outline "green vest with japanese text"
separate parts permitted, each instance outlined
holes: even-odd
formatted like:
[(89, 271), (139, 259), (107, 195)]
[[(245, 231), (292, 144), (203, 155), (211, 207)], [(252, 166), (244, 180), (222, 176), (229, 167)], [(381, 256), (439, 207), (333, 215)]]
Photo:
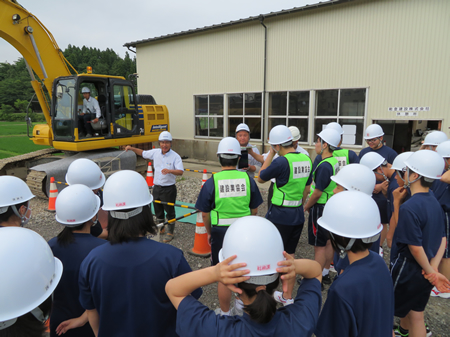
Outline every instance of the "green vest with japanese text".
[(338, 161), (339, 167), (341, 168), (349, 164), (350, 163), (349, 156), (349, 150), (347, 149), (339, 149), (333, 151), (333, 157), (335, 157)]
[(283, 187), (278, 187), (276, 182), (273, 187), (273, 195), (271, 200), (273, 205), (287, 207), (298, 207), (302, 204), (303, 192), (311, 172), (312, 166), (310, 158), (304, 154), (300, 153), (289, 153), (284, 156), (288, 161), (290, 170), (289, 180)]
[[(315, 189), (315, 172), (320, 165), (325, 162), (328, 162), (332, 167), (333, 171), (333, 175), (337, 175), (336, 174), (339, 170), (339, 164), (337, 158), (333, 157), (329, 157), (325, 159), (324, 159), (320, 162), (319, 163), (316, 168), (313, 172), (313, 182), (311, 186), (311, 191), (310, 196), (312, 195)], [(333, 196), (333, 191), (336, 186), (336, 183), (332, 180), (331, 180), (329, 185), (322, 191), (322, 195), (320, 197), (317, 202), (317, 204), (326, 204), (326, 203), (331, 196)]]
[(238, 219), (245, 216), (251, 215), (250, 204), (251, 193), (250, 180), (247, 173), (234, 170), (224, 170), (213, 175), (215, 190), (215, 208), (210, 213), (212, 225), (223, 226), (229, 226)]

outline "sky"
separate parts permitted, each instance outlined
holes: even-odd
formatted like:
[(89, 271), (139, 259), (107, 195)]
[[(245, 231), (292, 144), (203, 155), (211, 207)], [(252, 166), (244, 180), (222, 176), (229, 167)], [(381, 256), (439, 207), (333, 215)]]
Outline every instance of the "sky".
[[(94, 47), (104, 50), (110, 47), (123, 58), (127, 49), (122, 45), (130, 42), (202, 27), (278, 11), (318, 3), (318, 0), (229, 0), (225, 1), (211, 0), (130, 0), (121, 1), (115, 0), (17, 0), (20, 4), (39, 19), (53, 35), (60, 48), (64, 50), (68, 45)], [(0, 62), (14, 63), (21, 55), (10, 44), (0, 38)]]

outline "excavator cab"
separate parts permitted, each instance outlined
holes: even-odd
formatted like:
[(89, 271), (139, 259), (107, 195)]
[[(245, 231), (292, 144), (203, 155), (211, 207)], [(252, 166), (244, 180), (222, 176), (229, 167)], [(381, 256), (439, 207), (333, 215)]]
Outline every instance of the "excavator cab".
[[(61, 142), (77, 143), (81, 142), (88, 143), (110, 140), (129, 137), (135, 135), (139, 135), (142, 130), (139, 126), (139, 116), (134, 89), (129, 81), (120, 78), (104, 76), (85, 75), (61, 77), (54, 80), (53, 89), (51, 114), (53, 137), (53, 142), (57, 144)], [(81, 93), (83, 87), (90, 88), (90, 95), (98, 101), (101, 112), (101, 116), (96, 123), (91, 123), (93, 130), (92, 137), (88, 138), (79, 135), (84, 122), (81, 114), (83, 110), (83, 97)], [(66, 150), (74, 149), (79, 150), (80, 145), (66, 145)], [(83, 149), (93, 149), (98, 147), (94, 144), (90, 145), (84, 144)], [(92, 119), (96, 119), (94, 114)]]

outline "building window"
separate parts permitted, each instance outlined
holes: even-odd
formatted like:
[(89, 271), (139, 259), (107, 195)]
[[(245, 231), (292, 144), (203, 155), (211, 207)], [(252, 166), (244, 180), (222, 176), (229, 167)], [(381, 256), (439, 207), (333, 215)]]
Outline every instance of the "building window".
[(224, 95), (200, 95), (194, 96), (195, 122), (195, 136), (214, 137), (218, 137), (222, 138), (224, 135)]
[(238, 124), (245, 123), (250, 127), (250, 139), (261, 140), (262, 106), (262, 93), (240, 93), (238, 94), (227, 94), (228, 104), (228, 136), (233, 137), (235, 136), (235, 130)]
[(270, 131), (273, 127), (277, 125), (296, 126), (299, 130), (301, 135), (300, 142), (307, 142), (308, 138), (308, 121), (309, 111), (310, 91), (291, 91), (289, 92), (275, 92), (269, 93), (268, 130)]
[(359, 89), (348, 89), (316, 90), (316, 105), (315, 126), (314, 128), (315, 134), (320, 133), (326, 123), (337, 122), (344, 128), (343, 144), (352, 145), (363, 145), (364, 122), (366, 101), (366, 88)]

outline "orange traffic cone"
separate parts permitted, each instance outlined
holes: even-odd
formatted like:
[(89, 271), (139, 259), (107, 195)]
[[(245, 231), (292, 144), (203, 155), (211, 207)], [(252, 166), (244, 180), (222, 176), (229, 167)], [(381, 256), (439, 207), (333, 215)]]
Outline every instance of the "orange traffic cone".
[(203, 172), (202, 183), (202, 188), (203, 186), (207, 180), (208, 179), (207, 175), (207, 171), (205, 168)]
[(202, 212), (197, 213), (196, 227), (195, 234), (194, 247), (187, 252), (191, 254), (200, 257), (206, 257), (210, 256), (211, 249), (208, 243), (208, 237), (206, 229), (203, 222)]
[(48, 208), (47, 210), (51, 212), (55, 212), (55, 205), (56, 199), (58, 195), (58, 191), (56, 185), (54, 177), (51, 177), (50, 181), (49, 200)]
[(150, 163), (149, 161), (147, 175), (146, 180), (149, 187), (153, 187), (154, 185), (154, 181), (152, 167), (151, 161)]

